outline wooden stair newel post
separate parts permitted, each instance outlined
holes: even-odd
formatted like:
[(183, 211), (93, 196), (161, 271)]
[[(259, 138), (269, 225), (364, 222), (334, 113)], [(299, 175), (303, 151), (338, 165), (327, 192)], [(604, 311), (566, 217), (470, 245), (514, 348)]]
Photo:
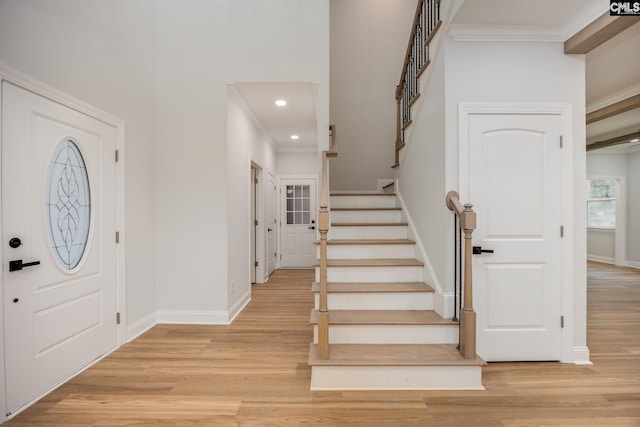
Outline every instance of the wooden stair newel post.
[[(320, 207), (318, 217), (318, 228), (320, 236), (320, 285), (318, 325), (318, 359), (329, 359), (329, 329), (327, 285), (327, 236), (330, 226), (330, 219), (328, 207), (328, 170), (327, 151), (322, 154), (322, 174)], [(331, 129), (334, 136), (333, 129)]]
[(395, 155), (395, 161), (394, 165), (399, 165), (399, 151), (403, 143), (402, 136), (402, 114), (401, 110), (402, 94), (402, 89), (400, 86), (396, 86), (395, 97), (397, 104), (396, 130)]
[(460, 227), (463, 229), (465, 246), (464, 251), (464, 301), (463, 308), (460, 314), (460, 326), (461, 330), (460, 339), (460, 351), (465, 359), (476, 358), (476, 314), (473, 308), (472, 258), (472, 235), (473, 231), (476, 227), (476, 215), (472, 208), (472, 204), (468, 203), (464, 205), (464, 210), (460, 216)]

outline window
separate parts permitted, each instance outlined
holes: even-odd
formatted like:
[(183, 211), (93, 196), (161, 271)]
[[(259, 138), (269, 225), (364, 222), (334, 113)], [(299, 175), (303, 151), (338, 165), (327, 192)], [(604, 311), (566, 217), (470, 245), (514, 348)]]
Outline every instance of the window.
[(587, 227), (611, 228), (615, 228), (616, 222), (616, 179), (595, 179), (593, 180), (588, 180), (587, 220)]
[(287, 209), (286, 213), (287, 217), (287, 224), (291, 225), (310, 224), (311, 215), (310, 208), (310, 185), (286, 185)]

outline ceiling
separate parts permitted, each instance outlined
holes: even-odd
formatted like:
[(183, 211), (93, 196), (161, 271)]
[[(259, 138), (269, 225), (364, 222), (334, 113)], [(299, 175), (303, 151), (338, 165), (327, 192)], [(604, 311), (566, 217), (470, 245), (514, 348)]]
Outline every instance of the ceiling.
[[(253, 83), (237, 83), (232, 86), (244, 105), (245, 109), (259, 128), (270, 137), (277, 151), (317, 151), (317, 134), (315, 91), (313, 84), (309, 83), (275, 83), (255, 82)], [(275, 104), (275, 100), (285, 100), (288, 105), (280, 107)], [(292, 140), (290, 135), (298, 135), (300, 139)]]
[[(468, 0), (456, 2), (449, 33), (453, 39), (531, 40), (563, 42), (596, 18), (608, 10), (609, 0)], [(277, 151), (315, 151), (317, 144), (316, 104), (315, 87), (310, 83), (276, 83), (255, 82), (251, 83), (237, 83), (231, 86), (256, 124), (270, 137)], [(585, 55), (587, 113), (640, 92), (640, 57), (637, 53), (637, 48), (640, 44), (640, 22)], [(587, 126), (587, 144), (640, 130), (640, 109), (636, 109), (592, 124)], [(274, 102), (278, 99), (286, 99), (286, 107), (277, 107)], [(300, 135), (296, 142), (290, 138), (292, 134)], [(615, 69), (615, 79), (611, 75)]]

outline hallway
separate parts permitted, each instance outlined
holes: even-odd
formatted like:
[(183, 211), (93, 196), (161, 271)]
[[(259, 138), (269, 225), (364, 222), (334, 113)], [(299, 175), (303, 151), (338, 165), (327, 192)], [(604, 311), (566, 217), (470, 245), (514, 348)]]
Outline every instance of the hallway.
[(588, 293), (588, 339), (593, 365), (581, 366), (552, 363), (490, 363), (484, 370), (485, 391), (309, 392), (310, 371), (306, 361), (313, 331), (307, 320), (314, 300), (309, 286), (314, 277), (312, 270), (277, 270), (266, 284), (253, 286), (253, 300), (231, 326), (180, 325), (158, 325), (133, 342), (126, 345), (41, 400), (5, 424), (9, 426), (161, 426), (270, 425), (455, 426), (491, 427), (540, 426), (639, 426), (640, 420), (640, 271), (590, 262)]

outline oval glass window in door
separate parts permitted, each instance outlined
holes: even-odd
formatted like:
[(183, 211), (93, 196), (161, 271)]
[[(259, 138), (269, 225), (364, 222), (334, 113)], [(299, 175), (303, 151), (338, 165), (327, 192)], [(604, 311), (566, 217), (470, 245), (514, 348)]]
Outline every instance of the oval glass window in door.
[(45, 213), (51, 247), (60, 266), (67, 271), (73, 270), (81, 261), (86, 248), (89, 235), (91, 211), (90, 186), (85, 162), (77, 145), (71, 139), (65, 139), (58, 144), (54, 151), (50, 162), (46, 185)]

